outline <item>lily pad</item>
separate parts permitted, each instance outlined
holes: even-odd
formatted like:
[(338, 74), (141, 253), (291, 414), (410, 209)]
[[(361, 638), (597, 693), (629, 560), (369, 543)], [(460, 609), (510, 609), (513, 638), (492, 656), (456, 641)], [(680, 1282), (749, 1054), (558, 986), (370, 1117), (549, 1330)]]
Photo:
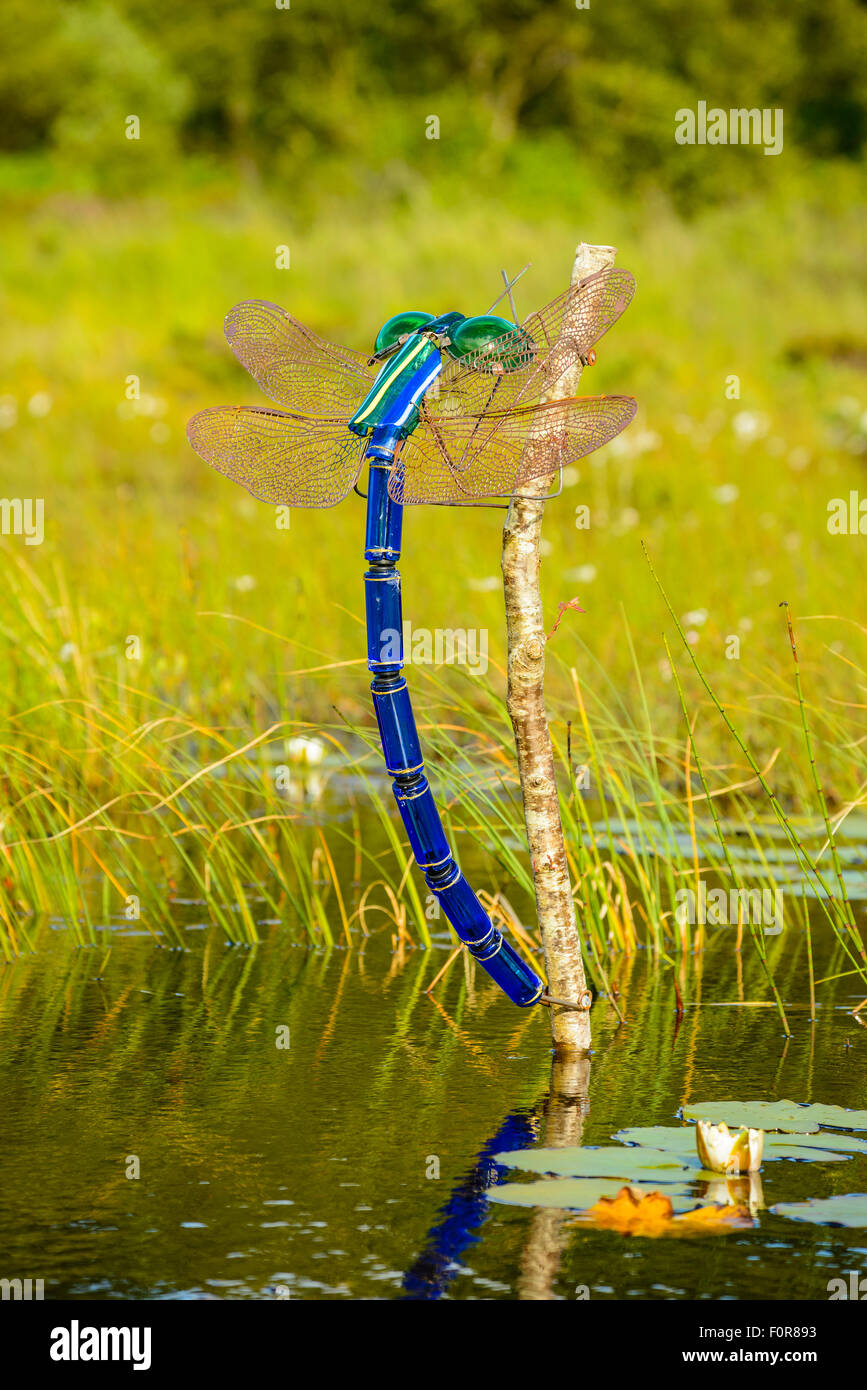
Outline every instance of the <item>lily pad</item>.
[(792, 1219), (826, 1225), (859, 1228), (867, 1228), (867, 1194), (850, 1193), (826, 1198), (811, 1198), (800, 1202), (778, 1203), (771, 1208), (772, 1213)]
[[(514, 1206), (587, 1210), (603, 1197), (616, 1197), (622, 1186), (622, 1181), (603, 1178), (551, 1178), (528, 1183), (506, 1183), (489, 1188), (485, 1195), (492, 1201)], [(695, 1208), (695, 1197), (689, 1194), (688, 1189), (666, 1184), (665, 1192), (676, 1212)]]
[[(825, 1131), (819, 1133), (765, 1133), (764, 1160), (782, 1159), (819, 1162), (842, 1161), (855, 1154), (867, 1154), (867, 1140), (852, 1135), (832, 1134)], [(655, 1151), (666, 1151), (674, 1158), (684, 1160), (696, 1154), (696, 1129), (692, 1126), (629, 1128), (618, 1131), (612, 1138), (630, 1146), (649, 1146)]]
[(649, 1181), (660, 1182), (683, 1181), (692, 1176), (690, 1169), (696, 1165), (686, 1163), (680, 1155), (659, 1148), (643, 1147), (632, 1148), (580, 1146), (513, 1151), (495, 1154), (494, 1162), (526, 1171), (580, 1178), (615, 1178), (624, 1181)]
[(786, 1099), (776, 1102), (739, 1102), (735, 1101), (699, 1103), (684, 1107), (682, 1113), (685, 1120), (708, 1120), (715, 1124), (725, 1122), (731, 1127), (745, 1126), (759, 1129), (781, 1131), (785, 1133), (816, 1133), (821, 1126), (852, 1130), (867, 1129), (867, 1110), (852, 1110), (834, 1105), (810, 1104), (802, 1105)]
[(836, 1105), (818, 1104), (813, 1104), (807, 1107), (820, 1126), (848, 1130), (867, 1130), (867, 1109), (856, 1110)]
[(802, 1149), (814, 1150), (833, 1149), (836, 1153), (850, 1155), (867, 1154), (867, 1140), (852, 1134), (844, 1134), (822, 1131), (818, 1133), (803, 1133), (785, 1134), (767, 1133), (765, 1137), (765, 1149)]
[(676, 1154), (692, 1155), (696, 1153), (696, 1130), (694, 1125), (634, 1127), (621, 1129), (611, 1137), (624, 1144), (646, 1146)]

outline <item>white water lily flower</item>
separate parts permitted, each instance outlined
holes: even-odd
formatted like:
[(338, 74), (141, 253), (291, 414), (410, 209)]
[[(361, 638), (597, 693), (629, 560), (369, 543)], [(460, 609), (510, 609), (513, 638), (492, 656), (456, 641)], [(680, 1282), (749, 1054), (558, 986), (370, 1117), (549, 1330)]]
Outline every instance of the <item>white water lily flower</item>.
[(737, 1134), (732, 1134), (725, 1123), (715, 1125), (705, 1121), (698, 1121), (696, 1139), (698, 1156), (707, 1170), (724, 1173), (736, 1173), (755, 1172), (760, 1168), (763, 1154), (764, 1134), (763, 1130), (741, 1128)]
[(317, 738), (299, 736), (288, 740), (287, 747), (288, 757), (291, 762), (304, 764), (309, 767), (316, 766), (322, 762), (326, 751), (325, 744)]

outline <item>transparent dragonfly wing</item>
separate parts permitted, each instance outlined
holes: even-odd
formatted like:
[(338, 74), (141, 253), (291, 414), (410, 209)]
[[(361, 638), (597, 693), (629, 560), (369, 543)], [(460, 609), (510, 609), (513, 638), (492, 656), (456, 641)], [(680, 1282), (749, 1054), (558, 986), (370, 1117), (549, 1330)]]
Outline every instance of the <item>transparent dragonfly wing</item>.
[(534, 478), (546, 476), (603, 446), (627, 427), (636, 414), (637, 402), (626, 395), (577, 398), (521, 407), (500, 417), (468, 417), (445, 420), (429, 414), (406, 442), (390, 473), (388, 487), (393, 500), (402, 504), (447, 503), (512, 494)]
[(311, 416), (350, 418), (369, 390), (377, 371), (368, 365), (369, 357), (321, 338), (283, 309), (267, 301), (246, 301), (235, 306), (226, 317), (224, 328), (226, 338), (234, 354), (267, 395), (277, 404), (294, 413)]
[[(431, 414), (451, 418), (463, 415), (497, 414), (542, 397), (553, 389), (620, 317), (634, 297), (635, 283), (630, 271), (607, 267), (573, 286), (521, 324), (482, 349), (462, 359), (448, 361), (432, 392), (426, 399)], [(511, 370), (503, 370), (502, 361), (519, 364)]]
[(353, 488), (359, 476), (364, 441), (349, 431), (343, 419), (309, 419), (266, 408), (234, 407), (203, 410), (187, 424), (187, 437), (195, 452), (218, 472), (243, 486), (255, 497), (267, 503), (308, 508), (330, 507), (342, 501)]

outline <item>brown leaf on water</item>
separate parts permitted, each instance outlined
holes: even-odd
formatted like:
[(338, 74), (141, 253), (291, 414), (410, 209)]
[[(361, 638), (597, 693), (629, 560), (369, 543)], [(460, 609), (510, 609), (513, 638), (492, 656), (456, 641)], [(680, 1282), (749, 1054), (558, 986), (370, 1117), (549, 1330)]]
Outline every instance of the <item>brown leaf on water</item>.
[(741, 1206), (705, 1205), (675, 1217), (671, 1200), (661, 1192), (644, 1193), (625, 1185), (614, 1197), (601, 1197), (589, 1210), (574, 1218), (574, 1224), (615, 1231), (624, 1235), (638, 1235), (651, 1238), (662, 1236), (687, 1237), (721, 1234), (751, 1226), (753, 1222), (748, 1209)]
[(722, 1206), (708, 1204), (677, 1216), (673, 1224), (677, 1229), (671, 1233), (681, 1236), (694, 1236), (726, 1234), (734, 1230), (749, 1228), (755, 1224), (754, 1219), (747, 1207), (726, 1205)]

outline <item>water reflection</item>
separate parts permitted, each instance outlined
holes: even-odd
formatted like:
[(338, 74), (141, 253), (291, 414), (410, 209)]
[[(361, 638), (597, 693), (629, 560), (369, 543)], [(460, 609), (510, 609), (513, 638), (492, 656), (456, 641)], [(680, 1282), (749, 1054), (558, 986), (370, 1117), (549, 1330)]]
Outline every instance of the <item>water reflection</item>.
[[(500, 1150), (606, 1144), (623, 1126), (672, 1124), (684, 1103), (735, 1096), (864, 1105), (864, 1034), (849, 1011), (861, 999), (832, 938), (814, 934), (815, 975), (827, 980), (810, 1024), (804, 936), (786, 932), (769, 947), (796, 1033), (786, 1045), (753, 953), (734, 955), (729, 934), (710, 939), (705, 953), (674, 962), (684, 1010), (678, 1033), (672, 971), (641, 953), (613, 958), (608, 969), (626, 1022), (621, 1026), (603, 999), (595, 1009), (593, 1058), (552, 1064), (547, 1017), (511, 1008), (481, 971), (453, 969), (430, 998), (424, 992), (448, 953), (412, 951), (373, 939), (361, 950), (308, 951), (274, 928), (254, 951), (233, 948), (213, 929), (187, 933), (188, 950), (158, 950), (146, 936), (113, 936), (113, 950), (72, 950), (59, 930), (36, 940), (37, 952), (0, 970), (0, 1240), (9, 1277), (45, 1278), (46, 1297), (449, 1298), (573, 1299), (578, 1282), (596, 1297), (822, 1297), (830, 1274), (863, 1264), (864, 1234), (783, 1221), (768, 1210), (778, 1201), (867, 1189), (867, 1157), (826, 1165), (775, 1163), (761, 1173), (765, 1193), (731, 1194), (756, 1208), (757, 1228), (718, 1243), (711, 1262), (690, 1242), (634, 1241), (571, 1226), (561, 1211), (509, 1208), (490, 1200), (491, 1187), (506, 1177), (492, 1161)], [(141, 1180), (128, 1179), (128, 1156), (140, 1157)], [(429, 1156), (438, 1155), (440, 1178), (430, 1174)]]
[[(479, 1152), (472, 1168), (453, 1189), (441, 1212), (442, 1218), (430, 1229), (424, 1250), (405, 1275), (404, 1288), (409, 1299), (430, 1300), (440, 1299), (461, 1269), (459, 1256), (481, 1239), (481, 1228), (490, 1211), (488, 1189), (507, 1178), (508, 1170), (492, 1160), (497, 1153), (528, 1148), (542, 1141), (545, 1147), (566, 1147), (580, 1145), (589, 1104), (590, 1057), (584, 1056), (568, 1059), (553, 1059), (549, 1090), (532, 1110), (510, 1114)], [(566, 1237), (564, 1211), (541, 1209), (534, 1211), (521, 1257), (518, 1292), (521, 1299), (550, 1299)]]
[[(558, 1148), (577, 1146), (582, 1143), (585, 1120), (589, 1107), (590, 1061), (589, 1055), (565, 1060), (555, 1058), (552, 1064), (551, 1083), (545, 1102), (545, 1147)], [(554, 1288), (560, 1269), (563, 1251), (568, 1237), (564, 1222), (567, 1213), (557, 1209), (537, 1208), (533, 1212), (521, 1259), (517, 1293), (522, 1300), (549, 1300), (555, 1297)]]
[(460, 1269), (459, 1255), (481, 1239), (480, 1229), (489, 1213), (488, 1189), (504, 1178), (508, 1170), (493, 1162), (493, 1156), (500, 1152), (531, 1147), (538, 1139), (538, 1124), (535, 1111), (514, 1113), (508, 1116), (478, 1154), (474, 1165), (455, 1187), (442, 1210), (444, 1216), (430, 1230), (424, 1250), (405, 1275), (403, 1284), (408, 1298), (415, 1300), (435, 1300), (441, 1298)]

